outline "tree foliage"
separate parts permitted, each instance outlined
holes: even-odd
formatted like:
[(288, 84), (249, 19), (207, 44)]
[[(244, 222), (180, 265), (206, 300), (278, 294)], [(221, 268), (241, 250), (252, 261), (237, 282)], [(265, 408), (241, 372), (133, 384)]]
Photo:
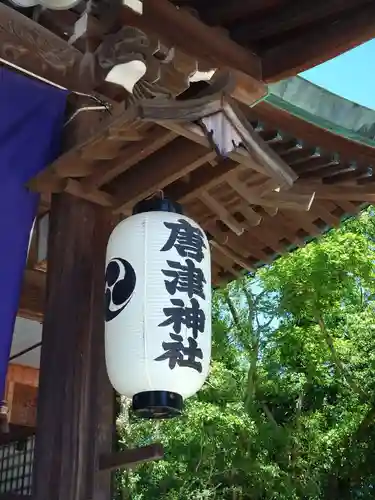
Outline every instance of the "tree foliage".
[(374, 280), (375, 226), (372, 209), (368, 209), (358, 219), (345, 222), (340, 228), (263, 268), (254, 276), (249, 276), (215, 292), (213, 310), (213, 358), (209, 379), (197, 396), (188, 401), (182, 418), (158, 423), (133, 420), (125, 403), (118, 424), (122, 446), (134, 446), (161, 441), (166, 449), (165, 459), (118, 475), (118, 499), (146, 500), (151, 499), (177, 500), (221, 499), (225, 500), (362, 499), (374, 499), (375, 471), (373, 460), (375, 453), (375, 284)]

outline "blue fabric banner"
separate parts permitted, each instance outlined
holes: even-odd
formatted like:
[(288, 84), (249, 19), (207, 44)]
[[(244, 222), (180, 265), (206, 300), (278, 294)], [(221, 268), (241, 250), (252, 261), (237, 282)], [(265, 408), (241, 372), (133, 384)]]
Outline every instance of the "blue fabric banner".
[(28, 250), (29, 238), (38, 205), (38, 195), (29, 191), (25, 186), (28, 180), (46, 167), (58, 155), (65, 111), (67, 92), (55, 88), (0, 67), (0, 394), (0, 401), (3, 397), (9, 356), (11, 347), (14, 325), (17, 313), (22, 282)]

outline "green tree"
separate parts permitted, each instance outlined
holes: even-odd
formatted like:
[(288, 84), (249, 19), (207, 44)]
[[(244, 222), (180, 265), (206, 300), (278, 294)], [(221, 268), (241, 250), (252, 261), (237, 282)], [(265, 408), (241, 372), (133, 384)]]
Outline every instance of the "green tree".
[(122, 446), (134, 446), (161, 440), (166, 450), (165, 460), (145, 465), (134, 471), (119, 474), (118, 498), (135, 500), (158, 499), (288, 500), (299, 499), (374, 499), (375, 471), (373, 460), (375, 445), (375, 285), (373, 272), (375, 231), (372, 210), (368, 209), (358, 219), (348, 221), (340, 228), (263, 268), (254, 276), (248, 276), (215, 292), (213, 304), (213, 347), (211, 372), (208, 381), (197, 396), (187, 402), (183, 418), (159, 423), (136, 421), (130, 415), (125, 401), (118, 425)]

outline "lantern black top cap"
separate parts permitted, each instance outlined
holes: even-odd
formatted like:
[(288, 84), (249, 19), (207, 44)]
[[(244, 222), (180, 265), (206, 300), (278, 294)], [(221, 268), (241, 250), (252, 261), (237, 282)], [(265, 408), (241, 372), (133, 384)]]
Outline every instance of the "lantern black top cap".
[(166, 212), (170, 212), (179, 214), (183, 214), (182, 208), (180, 204), (172, 201), (167, 198), (158, 198), (157, 197), (143, 200), (135, 205), (133, 209), (133, 215), (146, 212), (159, 211)]

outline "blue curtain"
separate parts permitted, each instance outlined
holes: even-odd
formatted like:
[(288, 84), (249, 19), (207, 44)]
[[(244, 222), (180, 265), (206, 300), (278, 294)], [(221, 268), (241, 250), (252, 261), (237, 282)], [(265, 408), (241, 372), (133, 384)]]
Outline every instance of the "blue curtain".
[(23, 276), (27, 255), (30, 233), (36, 213), (39, 198), (37, 194), (29, 191), (25, 186), (28, 180), (42, 170), (58, 155), (63, 124), (67, 93), (56, 88), (13, 72), (0, 67), (0, 401), (3, 397), (9, 356), (11, 347), (14, 325), (17, 313)]

